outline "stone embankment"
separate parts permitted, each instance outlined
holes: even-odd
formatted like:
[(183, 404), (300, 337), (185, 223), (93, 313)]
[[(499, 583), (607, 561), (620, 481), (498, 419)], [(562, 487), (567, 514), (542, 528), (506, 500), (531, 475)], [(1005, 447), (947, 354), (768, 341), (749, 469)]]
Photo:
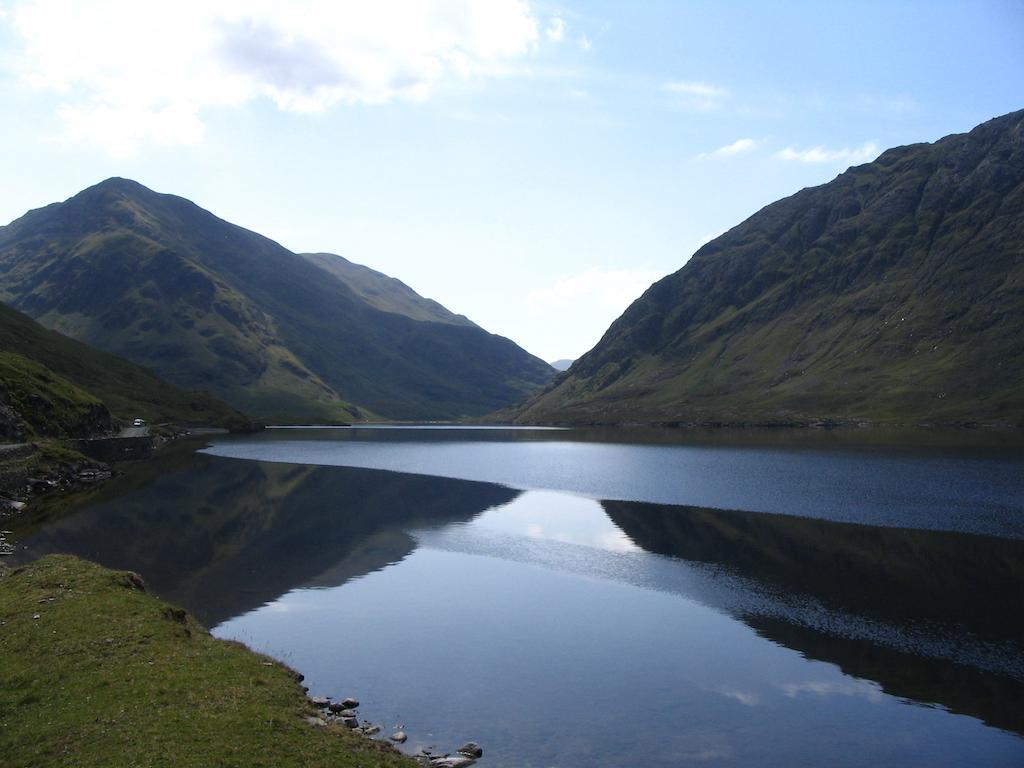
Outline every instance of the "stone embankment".
[[(346, 698), (336, 702), (330, 697), (309, 697), (310, 702), (319, 710), (317, 715), (308, 717), (308, 722), (314, 726), (322, 727), (332, 722), (339, 723), (369, 738), (376, 736), (384, 730), (380, 725), (374, 724), (367, 720), (360, 722), (358, 713), (359, 701), (353, 698)], [(439, 750), (435, 746), (423, 747), (414, 757), (424, 765), (433, 768), (468, 768), (483, 756), (483, 749), (476, 743), (471, 741), (464, 744), (452, 753)], [(408, 734), (397, 725), (388, 738), (395, 743), (405, 743), (408, 739)]]
[[(71, 491), (85, 489), (104, 482), (111, 477), (110, 467), (103, 463), (84, 458), (55, 460), (47, 458), (35, 444), (19, 444), (10, 446), (0, 446), (0, 521), (13, 517), (21, 512), (31, 498), (54, 491)], [(0, 545), (0, 556), (11, 553), (6, 547)]]
[(17, 514), (32, 497), (55, 491), (72, 491), (85, 489), (106, 481), (112, 476), (111, 463), (142, 460), (150, 457), (156, 449), (187, 433), (156, 436), (149, 435), (147, 429), (126, 431), (143, 433), (67, 440), (61, 444), (62, 455), (55, 457), (47, 452), (53, 450), (33, 443), (20, 443), (0, 445), (0, 520)]
[(148, 458), (156, 446), (156, 437), (146, 435), (144, 436), (118, 437), (109, 437), (75, 440), (67, 441), (70, 448), (94, 460), (105, 462), (132, 461)]

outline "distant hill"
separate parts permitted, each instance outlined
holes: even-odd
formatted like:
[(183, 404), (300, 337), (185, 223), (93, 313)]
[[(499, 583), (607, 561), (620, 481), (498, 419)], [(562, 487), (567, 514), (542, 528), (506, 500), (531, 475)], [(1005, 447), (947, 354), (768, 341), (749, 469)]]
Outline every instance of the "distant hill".
[[(44, 328), (30, 318), (0, 303), (0, 403), (15, 411), (17, 416), (8, 418), (6, 423), (21, 426), (22, 436), (62, 436), (79, 437), (109, 429), (113, 426), (112, 416), (125, 421), (141, 416), (153, 423), (171, 421), (178, 424), (219, 426), (238, 429), (248, 426), (249, 419), (207, 393), (180, 389), (163, 381), (147, 369)], [(17, 426), (1, 430), (0, 439), (16, 439)]]
[(570, 359), (560, 359), (549, 363), (551, 367), (558, 371), (566, 371), (573, 364), (574, 360)]
[(989, 422), (1024, 424), (1024, 110), (982, 124), (969, 133), (886, 151), (874, 162), (851, 168), (828, 184), (803, 191), (770, 205), (699, 250), (682, 269), (654, 284), (614, 322), (598, 344), (517, 413), (521, 422), (758, 422), (781, 423), (822, 420), (932, 423)]
[(422, 297), (401, 281), (365, 266), (354, 263), (338, 255), (326, 253), (305, 253), (299, 255), (338, 278), (368, 304), (384, 311), (403, 315), (417, 320), (472, 327), (477, 327), (467, 317), (452, 313), (436, 301)]
[[(210, 390), (237, 408), (266, 418), (290, 420), (353, 420), (373, 415), (401, 419), (435, 419), (479, 415), (511, 404), (537, 391), (553, 375), (549, 366), (504, 338), (492, 335), (365, 268), (333, 264), (334, 279), (325, 279), (324, 257), (300, 257), (267, 238), (224, 221), (183, 198), (154, 192), (135, 182), (114, 177), (64, 201), (33, 211), (0, 230), (0, 298), (53, 329), (146, 366), (177, 386)], [(442, 322), (422, 319), (428, 307)]]

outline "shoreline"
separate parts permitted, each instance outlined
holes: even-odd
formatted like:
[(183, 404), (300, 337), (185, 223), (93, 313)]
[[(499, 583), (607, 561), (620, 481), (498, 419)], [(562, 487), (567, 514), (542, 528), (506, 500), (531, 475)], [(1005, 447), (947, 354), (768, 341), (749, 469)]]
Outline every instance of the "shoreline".
[(309, 697), (301, 674), (279, 660), (256, 652), (239, 642), (215, 638), (186, 611), (149, 594), (141, 577), (132, 572), (113, 570), (70, 555), (48, 555), (13, 569), (0, 564), (0, 710), (4, 712), (4, 729), (0, 735), (0, 755), (11, 768), (36, 765), (104, 766), (116, 763), (151, 764), (153, 760), (169, 756), (176, 765), (230, 764), (292, 766), (325, 764), (345, 768), (398, 768), (427, 765), (433, 768), (469, 768), (484, 752), (473, 741), (449, 752), (426, 748), (415, 755), (403, 754), (393, 745), (406, 742), (407, 734), (358, 720), (358, 700)]
[[(122, 581), (140, 592), (146, 592), (142, 577), (132, 572), (114, 570), (71, 555), (48, 555), (18, 564), (5, 563), (6, 556), (17, 553), (16, 545), (8, 542), (8, 525), (16, 529), (23, 520), (30, 524), (33, 513), (49, 516), (48, 509), (61, 513), (67, 505), (73, 507), (83, 496), (90, 498), (112, 479), (132, 473), (133, 468), (145, 476), (161, 467), (159, 459), (168, 457), (170, 449), (182, 450), (191, 455), (206, 443), (207, 434), (178, 434), (170, 438), (154, 437), (154, 450), (143, 457), (108, 464), (77, 455), (61, 456), (61, 461), (47, 468), (47, 472), (31, 471), (34, 480), (17, 489), (0, 491), (0, 590), (8, 584), (7, 577), (46, 566), (51, 560), (74, 561), (109, 575), (113, 581)], [(482, 750), (474, 742), (468, 742), (457, 749), (439, 750), (432, 745), (413, 755), (404, 754), (396, 748), (410, 737), (405, 732), (358, 719), (358, 703), (348, 699), (349, 706), (340, 706), (345, 700), (336, 701), (333, 697), (311, 697), (302, 682), (303, 676), (278, 659), (258, 653), (239, 642), (214, 638), (206, 628), (184, 610), (155, 597), (163, 607), (163, 612), (196, 633), (208, 636), (213, 642), (234, 646), (261, 659), (262, 665), (279, 666), (289, 672), (301, 694), (307, 711), (302, 716), (307, 724), (325, 732), (338, 731), (347, 732), (412, 761), (411, 765), (428, 765), (434, 768), (465, 768), (475, 763), (482, 755)], [(31, 443), (17, 445), (17, 454), (36, 457), (41, 451), (40, 446)], [(6, 629), (7, 618), (0, 611), (0, 630)], [(99, 596), (104, 602), (113, 603), (117, 600), (108, 594)], [(4, 744), (0, 739), (0, 756), (5, 755)], [(98, 657), (90, 655), (90, 663), (99, 661)], [(0, 637), (0, 650), (4, 650), (4, 638)], [(4, 676), (0, 669), (0, 684)], [(6, 660), (0, 667), (9, 666)]]

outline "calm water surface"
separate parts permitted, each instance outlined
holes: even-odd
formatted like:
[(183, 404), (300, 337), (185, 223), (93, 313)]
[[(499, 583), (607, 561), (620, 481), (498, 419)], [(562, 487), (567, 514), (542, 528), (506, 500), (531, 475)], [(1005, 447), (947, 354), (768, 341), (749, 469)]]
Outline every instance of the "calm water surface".
[(57, 550), (75, 552), (112, 566), (139, 570), (159, 595), (188, 607), (219, 636), (239, 639), (300, 669), (314, 693), (362, 699), (362, 717), (409, 732), (408, 750), (479, 740), (490, 766), (754, 765), (761, 766), (1021, 766), (1024, 760), (1024, 455), (1016, 445), (993, 445), (989, 438), (924, 441), (909, 449), (891, 441), (833, 435), (480, 430), (380, 429), (275, 430), (256, 437), (219, 439), (201, 455), (179, 450), (124, 476), (70, 510), (43, 510), (19, 531), (23, 558)]

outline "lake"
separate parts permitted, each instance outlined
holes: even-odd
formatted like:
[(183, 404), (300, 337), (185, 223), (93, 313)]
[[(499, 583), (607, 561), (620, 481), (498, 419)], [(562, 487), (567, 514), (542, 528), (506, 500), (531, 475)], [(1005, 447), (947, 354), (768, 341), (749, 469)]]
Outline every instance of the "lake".
[(154, 593), (188, 608), (220, 637), (237, 639), (304, 672), (312, 695), (357, 696), (362, 717), (409, 733), (405, 752), (433, 746), (451, 750), (470, 738), (485, 747), (484, 766), (905, 766), (1024, 766), (1024, 452), (1017, 440), (976, 433), (949, 435), (818, 432), (379, 428), (275, 429), (256, 436), (218, 437), (199, 453), (179, 445), (83, 499), (38, 513), (18, 530), (21, 558), (68, 551), (114, 567), (140, 571)]

